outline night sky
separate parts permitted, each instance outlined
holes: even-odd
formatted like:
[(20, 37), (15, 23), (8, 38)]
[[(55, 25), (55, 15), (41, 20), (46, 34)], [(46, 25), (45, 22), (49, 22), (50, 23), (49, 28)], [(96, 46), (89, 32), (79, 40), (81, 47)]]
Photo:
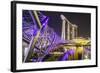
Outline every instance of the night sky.
[(60, 37), (61, 35), (61, 33), (62, 21), (60, 17), (61, 13), (62, 14), (72, 23), (77, 25), (78, 27), (78, 37), (86, 37), (84, 38), (89, 37), (90, 37), (91, 32), (90, 34), (91, 28), (91, 22), (90, 18), (91, 20), (91, 15), (88, 13), (78, 13), (64, 12), (57, 12), (45, 11), (41, 11), (43, 14), (49, 17), (49, 20), (48, 25), (53, 28), (54, 28), (54, 30)]

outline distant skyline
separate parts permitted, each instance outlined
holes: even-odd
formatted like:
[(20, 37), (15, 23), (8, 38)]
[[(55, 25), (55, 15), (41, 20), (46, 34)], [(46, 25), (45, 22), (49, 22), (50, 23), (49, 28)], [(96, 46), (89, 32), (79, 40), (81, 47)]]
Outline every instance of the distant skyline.
[(91, 33), (91, 22), (90, 18), (91, 20), (91, 15), (88, 13), (78, 13), (64, 12), (57, 12), (45, 11), (41, 11), (43, 14), (49, 17), (48, 25), (53, 28), (56, 33), (60, 36), (61, 36), (61, 34), (62, 28), (61, 30), (62, 26), (62, 21), (60, 17), (61, 13), (62, 14), (73, 24), (76, 24), (78, 27), (78, 37), (90, 37)]

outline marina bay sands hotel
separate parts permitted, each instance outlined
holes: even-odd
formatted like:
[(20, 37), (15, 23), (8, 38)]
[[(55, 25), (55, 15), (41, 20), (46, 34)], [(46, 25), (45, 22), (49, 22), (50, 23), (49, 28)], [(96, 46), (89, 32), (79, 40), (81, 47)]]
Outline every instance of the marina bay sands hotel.
[(61, 38), (65, 40), (71, 40), (76, 38), (78, 34), (78, 26), (74, 24), (73, 24), (63, 15), (60, 16), (62, 20), (62, 31)]

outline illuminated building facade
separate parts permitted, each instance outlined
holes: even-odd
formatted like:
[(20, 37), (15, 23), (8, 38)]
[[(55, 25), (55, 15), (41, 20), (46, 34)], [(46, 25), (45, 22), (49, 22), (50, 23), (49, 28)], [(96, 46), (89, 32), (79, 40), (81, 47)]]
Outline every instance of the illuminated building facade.
[(76, 38), (78, 33), (77, 29), (77, 25), (73, 24), (63, 15), (61, 15), (62, 23), (62, 34), (61, 35), (62, 39), (67, 40), (71, 40)]

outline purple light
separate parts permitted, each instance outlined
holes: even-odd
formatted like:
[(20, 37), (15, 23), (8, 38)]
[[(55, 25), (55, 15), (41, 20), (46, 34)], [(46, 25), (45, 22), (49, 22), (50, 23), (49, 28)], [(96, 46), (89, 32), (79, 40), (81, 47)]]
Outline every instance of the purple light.
[(70, 55), (73, 55), (75, 52), (75, 50), (71, 49), (68, 51)]
[(44, 23), (42, 23), (44, 27), (45, 26), (49, 23), (48, 22), (49, 18), (48, 17)]
[(62, 61), (67, 60), (68, 60), (69, 55), (68, 52), (66, 52), (63, 57), (62, 60)]
[[(68, 42), (62, 39), (61, 38), (61, 37), (57, 35), (55, 31), (50, 27), (48, 27), (50, 26), (46, 24), (48, 24), (49, 17), (42, 15), (44, 14), (39, 13), (39, 18), (42, 25), (42, 29), (41, 30), (40, 35), (35, 45), (35, 47), (38, 47), (36, 48), (32, 48), (36, 51), (33, 51), (38, 54), (41, 54), (42, 52), (43, 56), (39, 57), (36, 58), (38, 59), (34, 59), (34, 58), (31, 60), (38, 62), (42, 61), (45, 56), (51, 53), (50, 52), (50, 51), (55, 50), (59, 44), (63, 43), (67, 43)], [(36, 21), (32, 13), (32, 11), (28, 10), (30, 11), (28, 11), (30, 16), (29, 16), (32, 20), (31, 19), (30, 23), (25, 21), (26, 20), (23, 20), (23, 38), (28, 39), (30, 42), (33, 36), (34, 38), (39, 30), (39, 28), (37, 26)], [(66, 52), (63, 57), (62, 60), (68, 60), (68, 58), (69, 54), (73, 54), (74, 52), (75, 51), (71, 50), (67, 52)], [(46, 40), (47, 44), (46, 46), (44, 42), (45, 42)], [(23, 18), (24, 19), (24, 15)]]

